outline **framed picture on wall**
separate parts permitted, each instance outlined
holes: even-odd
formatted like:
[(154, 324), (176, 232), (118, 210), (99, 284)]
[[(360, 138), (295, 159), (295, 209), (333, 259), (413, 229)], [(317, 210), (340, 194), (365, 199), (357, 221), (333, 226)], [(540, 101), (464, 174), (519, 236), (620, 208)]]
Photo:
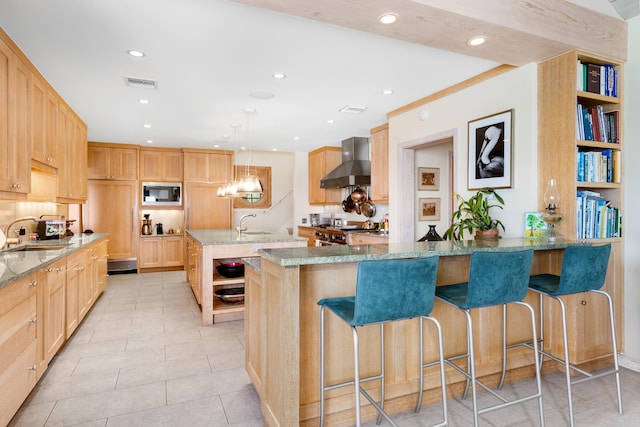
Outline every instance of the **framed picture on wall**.
[(439, 191), (440, 172), (440, 168), (420, 167), (418, 169), (418, 190), (421, 191), (430, 190), (435, 191)]
[(419, 221), (436, 221), (440, 220), (440, 206), (441, 200), (438, 198), (419, 198)]
[(468, 136), (469, 140), (468, 151), (468, 190), (479, 189), (487, 187), (494, 188), (512, 188), (512, 162), (513, 132), (512, 127), (513, 109), (498, 113), (468, 122)]

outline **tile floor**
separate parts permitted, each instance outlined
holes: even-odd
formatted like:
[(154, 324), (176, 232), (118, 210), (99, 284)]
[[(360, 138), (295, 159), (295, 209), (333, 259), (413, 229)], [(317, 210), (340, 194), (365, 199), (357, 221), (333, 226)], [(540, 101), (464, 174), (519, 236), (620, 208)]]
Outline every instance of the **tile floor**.
[[(111, 275), (104, 293), (61, 353), (53, 359), (48, 370), (11, 423), (11, 427), (36, 426), (213, 426), (263, 426), (258, 398), (244, 370), (243, 321), (237, 321), (204, 327), (199, 324), (199, 310), (182, 272)], [(640, 424), (640, 405), (636, 404), (640, 383), (640, 373), (624, 369), (622, 379), (624, 415), (617, 414), (612, 376), (575, 387), (574, 406), (577, 426), (636, 426)], [(566, 401), (562, 374), (546, 375), (543, 382), (546, 426), (567, 426)], [(488, 426), (538, 425), (537, 404), (530, 402), (513, 408), (482, 415), (480, 424)], [(439, 404), (422, 408), (420, 415), (409, 412), (394, 416), (400, 426), (427, 426), (439, 422), (441, 415)], [(450, 426), (471, 426), (470, 400), (449, 399)], [(533, 381), (525, 381), (508, 387), (506, 392), (516, 395), (531, 389)], [(480, 393), (480, 406), (490, 396)]]

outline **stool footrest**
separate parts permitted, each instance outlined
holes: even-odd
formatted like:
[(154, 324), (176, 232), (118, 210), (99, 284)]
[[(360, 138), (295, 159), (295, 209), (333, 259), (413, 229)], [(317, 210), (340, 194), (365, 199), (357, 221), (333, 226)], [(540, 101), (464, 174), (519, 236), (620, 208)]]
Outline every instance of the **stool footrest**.
[[(352, 386), (356, 383), (355, 382), (354, 380), (350, 380), (342, 383), (339, 383), (330, 385), (326, 385), (322, 388), (326, 391), (327, 391), (348, 386)], [(382, 375), (376, 375), (378, 376), (373, 376), (360, 379), (360, 382), (364, 382), (382, 379)]]

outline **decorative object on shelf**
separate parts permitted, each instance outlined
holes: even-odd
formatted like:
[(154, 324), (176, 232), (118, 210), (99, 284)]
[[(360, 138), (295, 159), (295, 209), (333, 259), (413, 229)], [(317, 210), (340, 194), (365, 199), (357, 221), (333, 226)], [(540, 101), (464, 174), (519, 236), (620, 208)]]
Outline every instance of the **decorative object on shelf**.
[(223, 276), (227, 278), (236, 278), (240, 277), (244, 275), (244, 264), (240, 262), (230, 262), (228, 263), (222, 263), (217, 266), (217, 271)]
[(558, 211), (558, 206), (560, 198), (560, 194), (556, 185), (556, 180), (552, 178), (549, 182), (548, 186), (544, 194), (544, 201), (546, 206), (546, 210), (542, 216), (543, 221), (549, 225), (547, 236), (548, 241), (553, 242), (562, 241), (562, 236), (555, 230), (555, 225), (562, 220), (562, 216)]
[(513, 109), (468, 122), (468, 136), (469, 140), (468, 153), (468, 163), (469, 167), (468, 174), (468, 189), (497, 188), (512, 188), (512, 131)]
[(436, 221), (440, 220), (440, 208), (441, 202), (440, 198), (419, 198), (419, 221)]
[(418, 169), (418, 191), (439, 191), (440, 168), (420, 167)]
[[(499, 239), (499, 228), (505, 229), (503, 223), (490, 215), (490, 209), (495, 207), (503, 210), (504, 200), (493, 188), (484, 188), (477, 191), (473, 196), (466, 200), (456, 193), (453, 194), (459, 202), (457, 209), (453, 212), (451, 220), (451, 226), (444, 232), (444, 238), (451, 240), (463, 240), (465, 230), (471, 234), (475, 231), (475, 239)], [(491, 199), (494, 199), (496, 203), (491, 204)]]
[(543, 219), (543, 212), (525, 212), (525, 239), (541, 239), (546, 237), (548, 229), (547, 224)]
[(437, 233), (436, 226), (434, 225), (429, 225), (429, 229), (427, 233), (420, 239), (419, 238), (418, 242), (431, 241), (441, 241), (444, 239)]

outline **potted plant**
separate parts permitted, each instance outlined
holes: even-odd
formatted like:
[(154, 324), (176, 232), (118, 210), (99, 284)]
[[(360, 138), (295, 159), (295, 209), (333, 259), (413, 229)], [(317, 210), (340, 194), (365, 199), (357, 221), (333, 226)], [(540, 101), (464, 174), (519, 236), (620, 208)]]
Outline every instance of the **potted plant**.
[(458, 240), (463, 239), (465, 230), (471, 234), (475, 231), (475, 238), (482, 239), (498, 239), (499, 228), (505, 229), (501, 221), (493, 218), (490, 214), (490, 209), (495, 207), (503, 210), (504, 200), (493, 188), (484, 188), (476, 192), (473, 196), (466, 200), (456, 193), (454, 193), (455, 198), (459, 201), (459, 205), (452, 215), (452, 224), (444, 233), (445, 239)]

